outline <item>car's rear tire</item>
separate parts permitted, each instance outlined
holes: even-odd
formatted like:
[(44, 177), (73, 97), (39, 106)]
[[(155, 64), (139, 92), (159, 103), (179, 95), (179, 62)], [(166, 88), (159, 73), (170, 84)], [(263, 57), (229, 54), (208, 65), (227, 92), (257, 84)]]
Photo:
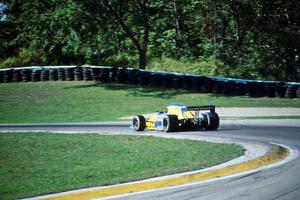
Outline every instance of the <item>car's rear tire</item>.
[(177, 115), (166, 115), (163, 119), (163, 123), (164, 131), (167, 132), (173, 132), (177, 130), (178, 130), (178, 119)]
[(208, 125), (204, 128), (207, 130), (217, 130), (219, 128), (219, 124), (220, 122), (218, 114), (214, 112), (213, 113), (209, 112), (211, 113), (207, 113), (208, 123)]
[(146, 122), (145, 117), (141, 115), (137, 115), (136, 117), (135, 115), (132, 121), (132, 126), (135, 131), (142, 131), (144, 130), (146, 126)]

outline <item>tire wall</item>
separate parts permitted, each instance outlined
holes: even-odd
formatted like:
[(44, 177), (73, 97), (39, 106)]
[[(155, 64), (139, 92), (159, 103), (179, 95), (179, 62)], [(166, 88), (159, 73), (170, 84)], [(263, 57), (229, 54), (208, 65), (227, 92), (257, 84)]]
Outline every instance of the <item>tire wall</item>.
[(260, 97), (296, 99), (300, 99), (300, 83), (294, 83), (274, 81), (261, 81), (225, 78), (196, 75), (161, 72), (132, 68), (95, 66), (81, 67), (83, 66), (58, 66), (54, 67), (29, 67), (9, 69), (0, 69), (0, 83), (36, 82), (45, 81), (95, 81), (98, 83), (109, 83), (114, 82), (122, 84), (126, 84), (165, 89), (181, 89), (189, 91), (205, 93), (212, 93), (216, 95), (242, 96), (246, 95), (252, 97)]

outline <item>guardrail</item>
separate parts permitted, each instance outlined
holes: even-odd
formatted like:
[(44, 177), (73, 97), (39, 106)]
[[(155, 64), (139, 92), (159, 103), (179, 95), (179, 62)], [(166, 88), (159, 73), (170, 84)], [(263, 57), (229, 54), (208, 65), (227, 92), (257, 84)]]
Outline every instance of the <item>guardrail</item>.
[(0, 69), (0, 83), (22, 82), (57, 81), (95, 81), (101, 83), (115, 82), (120, 83), (134, 85), (146, 86), (160, 88), (167, 88), (182, 89), (190, 91), (208, 93), (212, 93), (219, 95), (241, 96), (246, 95), (252, 97), (273, 97), (293, 99), (296, 98), (300, 99), (300, 83), (290, 82), (268, 81), (262, 81), (238, 79), (219, 77), (215, 77), (199, 75), (185, 74), (135, 69), (137, 68), (122, 68), (103, 66), (83, 66), (79, 67), (73, 66), (48, 66), (42, 67), (34, 66), (32, 67), (28, 67), (8, 69)]

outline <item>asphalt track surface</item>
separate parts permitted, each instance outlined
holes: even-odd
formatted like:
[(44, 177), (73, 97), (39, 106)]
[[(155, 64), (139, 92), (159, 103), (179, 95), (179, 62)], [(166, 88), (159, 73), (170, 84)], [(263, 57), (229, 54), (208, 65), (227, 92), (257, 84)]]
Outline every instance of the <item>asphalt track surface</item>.
[[(146, 192), (119, 197), (113, 199), (128, 199), (133, 200), (137, 199), (188, 200), (200, 199), (219, 200), (231, 199), (246, 200), (250, 199), (257, 200), (300, 200), (300, 156), (295, 159), (282, 165), (252, 173), (214, 181), (189, 185), (154, 191)], [(251, 141), (268, 142), (283, 144), (295, 149), (300, 149), (300, 120), (247, 120), (231, 121), (223, 121), (218, 131), (204, 132), (206, 131), (199, 131), (175, 133), (169, 133), (174, 135), (178, 134), (210, 136), (239, 139), (246, 139)], [(129, 129), (127, 123), (119, 124), (117, 123), (112, 126), (108, 123), (95, 123), (93, 124), (78, 124), (26, 125), (0, 125), (0, 131), (16, 131), (20, 130), (25, 131), (50, 131), (70, 133), (77, 132), (99, 132), (111, 134), (118, 134), (122, 133), (129, 134), (137, 134)]]

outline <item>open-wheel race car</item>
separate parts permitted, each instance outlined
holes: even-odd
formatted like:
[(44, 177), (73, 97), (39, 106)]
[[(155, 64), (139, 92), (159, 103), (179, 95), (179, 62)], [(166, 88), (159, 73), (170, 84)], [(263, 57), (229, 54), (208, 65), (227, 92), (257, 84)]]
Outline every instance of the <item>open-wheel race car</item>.
[(159, 112), (154, 116), (146, 120), (144, 116), (138, 115), (134, 116), (132, 122), (132, 128), (136, 131), (142, 131), (146, 129), (151, 130), (170, 132), (185, 130), (195, 130), (199, 129), (210, 130), (214, 130), (218, 129), (219, 125), (219, 117), (215, 110), (215, 105), (197, 106), (186, 106), (176, 103), (171, 103), (167, 108), (167, 112)]

